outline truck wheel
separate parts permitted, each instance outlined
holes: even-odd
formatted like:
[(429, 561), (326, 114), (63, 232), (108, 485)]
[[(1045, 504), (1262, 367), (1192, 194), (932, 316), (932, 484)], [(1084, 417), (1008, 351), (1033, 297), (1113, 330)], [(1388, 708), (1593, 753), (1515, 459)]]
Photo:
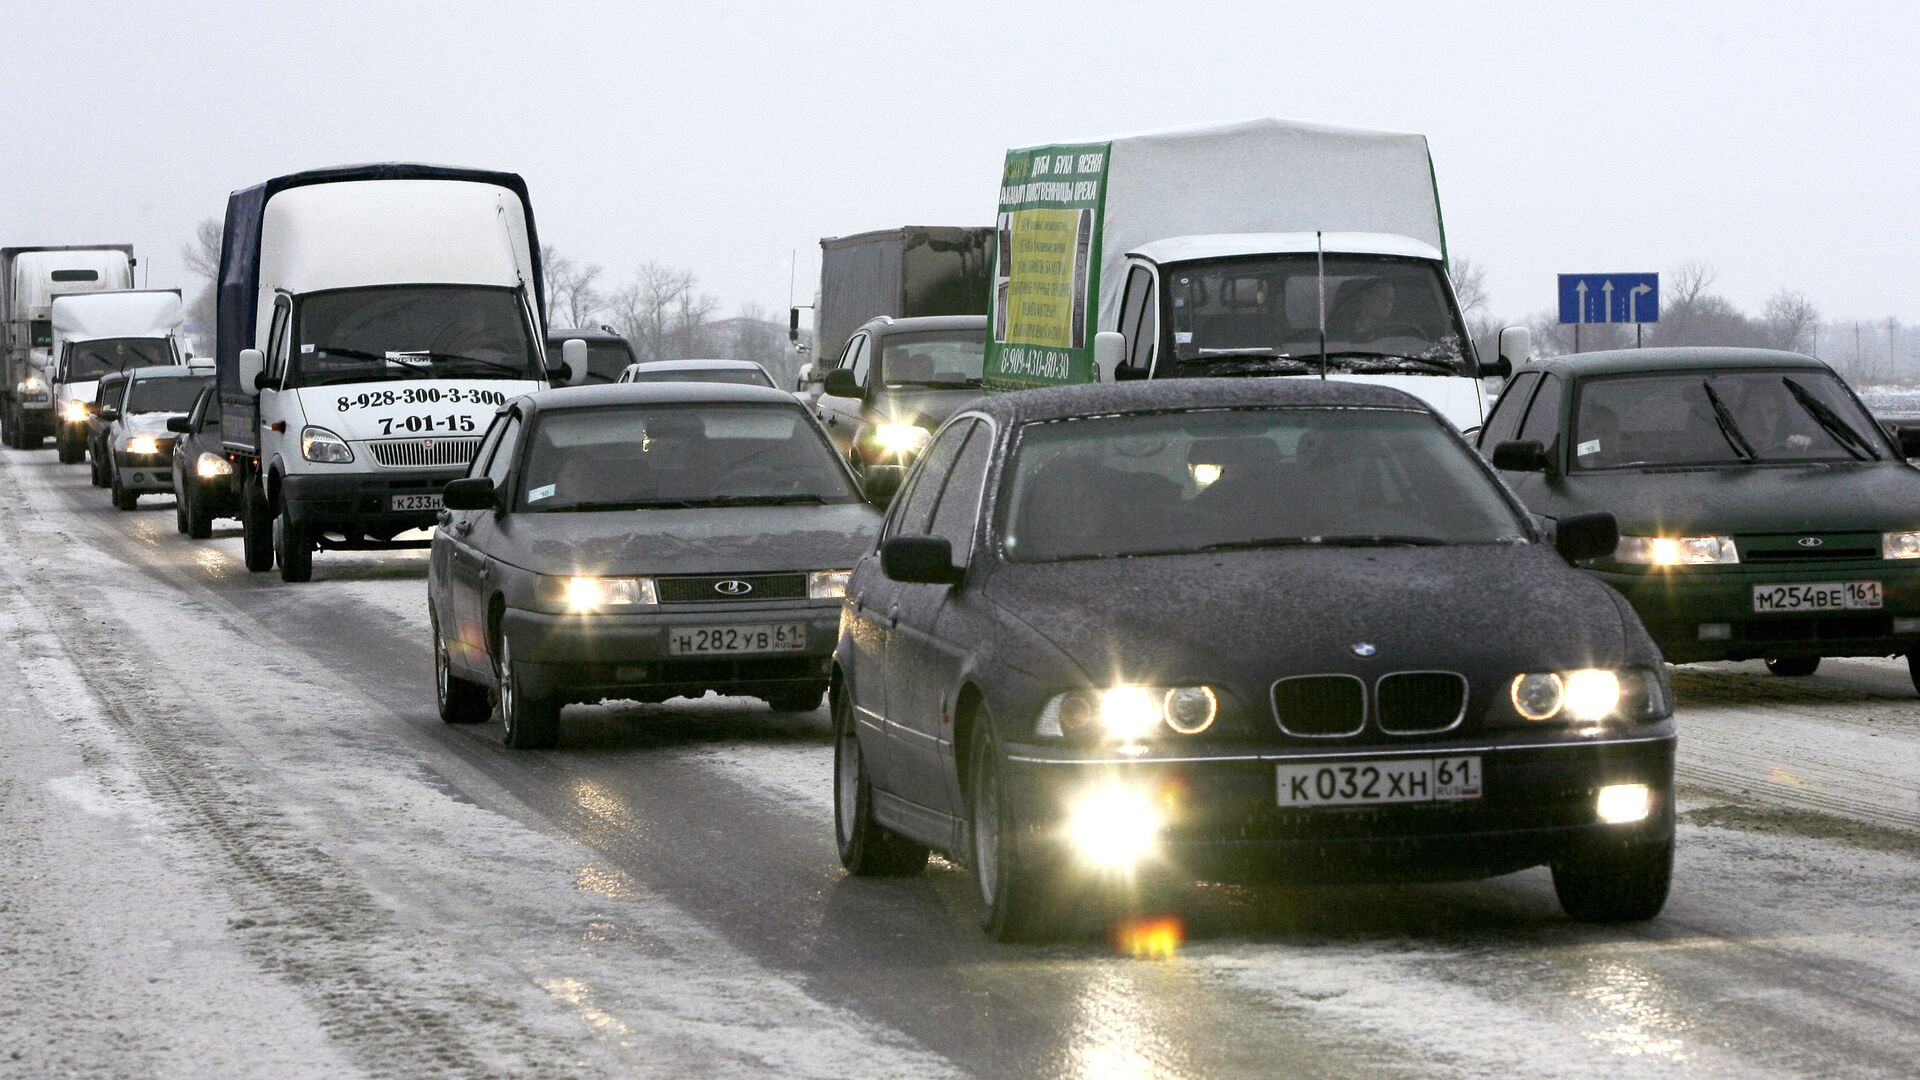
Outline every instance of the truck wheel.
[(59, 436), (57, 440), (58, 456), (59, 462), (63, 464), (72, 464), (79, 463), (84, 457), (84, 450), (77, 437), (70, 433)]
[(447, 724), (467, 724), (483, 722), (490, 718), (491, 706), (485, 687), (455, 675), (451, 669), (449, 652), (435, 611), (430, 607), (430, 626), (433, 637), (437, 704), (440, 717)]
[(1769, 672), (1777, 676), (1786, 677), (1803, 677), (1813, 675), (1820, 665), (1821, 657), (1766, 658), (1765, 664)]
[(1002, 942), (1046, 939), (1056, 931), (1045, 905), (1050, 876), (1019, 856), (1015, 849), (1019, 824), (1000, 781), (998, 756), (992, 736), (990, 719), (983, 710), (975, 717), (975, 731), (970, 750), (969, 821), (969, 855), (972, 873), (981, 905), (980, 924), (990, 937)]
[(244, 561), (248, 571), (263, 572), (273, 569), (275, 560), (272, 532), (274, 516), (256, 482), (247, 483), (243, 492), (243, 507), (242, 512)]
[(274, 524), (273, 530), (274, 552), (280, 567), (282, 581), (293, 583), (310, 581), (312, 574), (313, 542), (307, 530), (291, 522), (290, 509), (284, 506)]
[(504, 742), (509, 747), (517, 749), (549, 749), (558, 743), (560, 707), (549, 699), (532, 696), (521, 684), (511, 659), (509, 641), (502, 629), (500, 636), (498, 698), (504, 729)]
[(126, 489), (117, 471), (113, 470), (110, 482), (111, 497), (114, 508), (121, 511), (131, 511), (137, 508), (138, 495)]
[(9, 405), (0, 410), (0, 443), (10, 448), (15, 447), (15, 414), (12, 406)]
[(1586, 922), (1622, 922), (1650, 920), (1661, 912), (1670, 889), (1674, 849), (1671, 836), (1660, 842), (1610, 845), (1603, 849), (1584, 853), (1552, 866), (1554, 889), (1567, 916)]
[(930, 850), (893, 833), (873, 820), (871, 804), (871, 784), (858, 738), (849, 693), (845, 688), (834, 701), (835, 745), (835, 818), (838, 853), (844, 868), (853, 876), (906, 876), (922, 871)]
[(191, 539), (202, 540), (210, 538), (212, 527), (213, 517), (202, 498), (197, 498), (192, 495), (194, 485), (192, 479), (185, 479), (183, 483), (183, 500), (186, 504), (187, 534)]

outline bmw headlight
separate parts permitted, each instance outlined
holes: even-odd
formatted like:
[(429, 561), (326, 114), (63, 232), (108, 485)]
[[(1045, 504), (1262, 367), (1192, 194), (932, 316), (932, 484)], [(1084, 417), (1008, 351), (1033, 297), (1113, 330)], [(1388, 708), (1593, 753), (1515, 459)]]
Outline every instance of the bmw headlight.
[(196, 461), (195, 472), (200, 478), (209, 479), (230, 475), (232, 471), (232, 465), (225, 458), (210, 452), (202, 452)]
[(1042, 707), (1034, 732), (1041, 737), (1091, 737), (1129, 742), (1170, 732), (1185, 735), (1197, 735), (1211, 728), (1219, 712), (1218, 696), (1211, 687), (1200, 685), (1166, 687), (1123, 684), (1095, 690), (1075, 691), (1054, 696)]
[(845, 597), (851, 570), (819, 570), (810, 572), (808, 576), (808, 595), (810, 599), (836, 599)]
[(1920, 559), (1920, 530), (1883, 533), (1882, 557), (1886, 559)]
[(1639, 565), (1668, 566), (1722, 564), (1738, 564), (1739, 558), (1734, 539), (1730, 536), (1667, 537), (1622, 535), (1613, 557), (1616, 562)]
[(155, 437), (148, 435), (133, 435), (128, 438), (124, 445), (124, 449), (127, 454), (137, 456), (149, 456), (157, 454), (159, 450), (158, 442)]
[(316, 426), (306, 426), (301, 433), (300, 443), (302, 453), (306, 460), (319, 463), (350, 463), (355, 459), (350, 446), (338, 435), (324, 428)]
[(658, 604), (654, 580), (644, 577), (542, 576), (537, 583), (542, 601), (571, 613), (582, 614), (600, 611), (608, 608)]
[(878, 449), (884, 454), (897, 457), (916, 452), (925, 446), (931, 437), (931, 432), (926, 428), (910, 423), (884, 422), (870, 427), (870, 438)]
[(1561, 671), (1529, 672), (1514, 676), (1509, 685), (1509, 698), (1516, 712), (1527, 721), (1543, 722), (1557, 719), (1581, 723), (1593, 723), (1610, 719), (1641, 721), (1659, 718), (1668, 712), (1666, 690), (1657, 672), (1647, 668), (1607, 669), (1585, 668)]

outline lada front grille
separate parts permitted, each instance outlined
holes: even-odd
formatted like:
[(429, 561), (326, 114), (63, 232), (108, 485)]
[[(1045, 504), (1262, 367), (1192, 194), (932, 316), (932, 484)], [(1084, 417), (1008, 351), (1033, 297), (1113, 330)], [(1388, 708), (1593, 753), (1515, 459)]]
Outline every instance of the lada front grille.
[(433, 439), (401, 439), (372, 441), (368, 444), (375, 459), (381, 466), (411, 468), (462, 466), (470, 463), (481, 442), (480, 438), (437, 438)]
[(804, 599), (807, 595), (807, 582), (805, 573), (709, 575), (656, 578), (657, 598), (661, 604), (718, 603), (759, 601), (782, 599)]
[(1394, 734), (1427, 734), (1448, 730), (1463, 720), (1467, 699), (1467, 682), (1460, 674), (1448, 672), (1404, 672), (1383, 676), (1376, 685), (1377, 722), (1382, 731)]
[(1290, 735), (1308, 737), (1337, 737), (1357, 734), (1364, 728), (1366, 715), (1366, 686), (1359, 678), (1349, 675), (1311, 675), (1282, 679), (1273, 686), (1272, 695), (1276, 718), (1282, 730)]
[(1872, 533), (1741, 535), (1735, 538), (1741, 562), (1751, 564), (1784, 564), (1802, 566), (1821, 561), (1876, 559), (1881, 558), (1880, 535)]

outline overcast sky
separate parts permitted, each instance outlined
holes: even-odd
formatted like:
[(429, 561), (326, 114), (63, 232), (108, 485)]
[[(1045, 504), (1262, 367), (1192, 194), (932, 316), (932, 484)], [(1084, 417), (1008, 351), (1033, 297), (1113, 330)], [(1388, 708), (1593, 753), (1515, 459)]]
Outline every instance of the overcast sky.
[(1911, 4), (1621, 3), (1038, 3), (986, 6), (846, 0), (817, 7), (638, 3), (232, 3), (0, 0), (0, 81), (8, 96), (0, 143), (0, 244), (133, 241), (156, 286), (186, 284), (177, 251), (198, 220), (222, 214), (226, 192), (286, 171), (339, 162), (408, 159), (512, 169), (527, 177), (543, 238), (618, 275), (649, 259), (693, 270), (730, 311), (744, 301), (786, 306), (790, 250), (800, 249), (797, 296), (811, 298), (819, 237), (903, 224), (990, 224), (1003, 151), (1011, 146), (1265, 114), (1425, 133), (1433, 149), (1451, 249), (1486, 266), (1494, 313), (1516, 316), (1552, 306), (1556, 272), (1666, 270), (1689, 258), (1714, 264), (1723, 293), (1751, 311), (1781, 285), (1805, 290), (1829, 316), (1920, 312), (1920, 23)]

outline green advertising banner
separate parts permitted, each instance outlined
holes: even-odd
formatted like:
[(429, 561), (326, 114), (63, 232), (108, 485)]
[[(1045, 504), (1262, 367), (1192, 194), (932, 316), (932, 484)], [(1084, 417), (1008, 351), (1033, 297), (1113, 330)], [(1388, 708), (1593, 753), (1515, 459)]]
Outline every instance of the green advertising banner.
[(1005, 162), (997, 218), (991, 328), (986, 353), (985, 380), (988, 389), (1005, 390), (1093, 381), (1092, 341), (1095, 331), (1100, 251), (1099, 225), (1104, 207), (1109, 143), (1037, 147), (1009, 152)]

